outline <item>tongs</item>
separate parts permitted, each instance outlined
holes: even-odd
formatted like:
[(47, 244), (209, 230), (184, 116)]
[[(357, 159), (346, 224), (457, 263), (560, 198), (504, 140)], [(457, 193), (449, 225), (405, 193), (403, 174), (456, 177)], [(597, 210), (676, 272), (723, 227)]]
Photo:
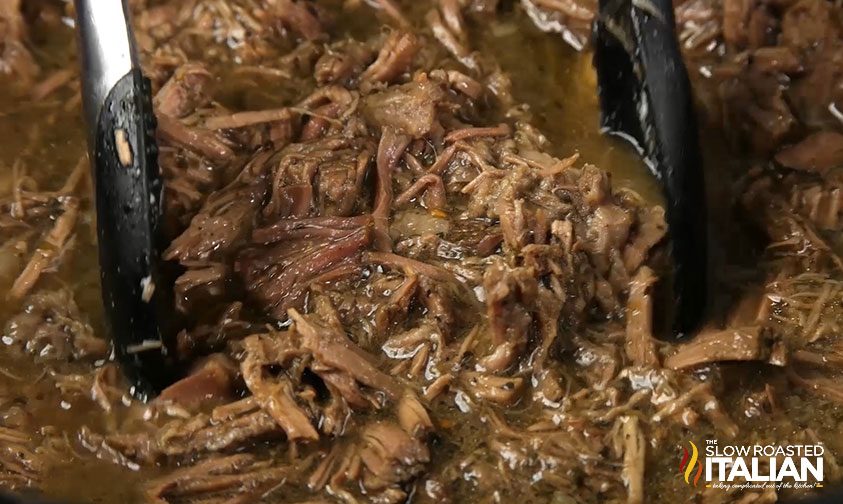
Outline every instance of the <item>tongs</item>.
[(673, 314), (673, 336), (680, 337), (690, 334), (700, 323), (705, 311), (707, 283), (707, 224), (702, 163), (688, 75), (678, 46), (671, 0), (600, 0), (598, 16), (593, 28), (595, 49), (594, 62), (597, 74), (602, 127), (604, 131), (618, 135), (630, 141), (638, 148), (652, 172), (662, 185), (667, 204), (666, 215), (670, 247), (674, 268), (672, 282)]
[(168, 326), (172, 318), (172, 290), (167, 280), (160, 257), (164, 242), (161, 231), (162, 183), (159, 171), (155, 135), (156, 123), (152, 108), (150, 83), (143, 75), (139, 65), (125, 0), (75, 0), (77, 27), (81, 59), (84, 109), (88, 133), (88, 150), (93, 172), (102, 295), (107, 321), (117, 357), (132, 384), (134, 396), (144, 399), (169, 384), (173, 377), (172, 332)]

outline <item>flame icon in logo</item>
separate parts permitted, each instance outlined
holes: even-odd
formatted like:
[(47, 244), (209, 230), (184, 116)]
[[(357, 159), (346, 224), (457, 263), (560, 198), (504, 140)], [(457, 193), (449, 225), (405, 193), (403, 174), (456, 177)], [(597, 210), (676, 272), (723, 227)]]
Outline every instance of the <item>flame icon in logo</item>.
[[(697, 446), (692, 441), (688, 441), (692, 451), (689, 453), (688, 449), (683, 447), (683, 456), (679, 466), (680, 473), (684, 473), (684, 481), (688, 484), (692, 483), (696, 487), (701, 476), (702, 472), (702, 464), (699, 460), (699, 452)], [(691, 481), (691, 476), (694, 470), (696, 466), (696, 473)]]

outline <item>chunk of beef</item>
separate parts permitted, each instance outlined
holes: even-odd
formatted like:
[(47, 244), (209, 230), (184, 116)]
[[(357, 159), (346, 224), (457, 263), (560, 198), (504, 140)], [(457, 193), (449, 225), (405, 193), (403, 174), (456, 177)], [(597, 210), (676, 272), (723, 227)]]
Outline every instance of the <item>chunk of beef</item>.
[(797, 185), (791, 188), (790, 204), (794, 210), (814, 224), (818, 230), (839, 230), (843, 225), (843, 188), (837, 186), (833, 181), (829, 183), (816, 183), (805, 185)]
[(40, 292), (30, 295), (25, 301), (23, 311), (10, 319), (6, 326), (5, 335), (13, 344), (22, 348), (28, 353), (35, 355), (39, 360), (52, 361), (65, 361), (75, 359), (95, 360), (107, 357), (109, 347), (108, 342), (95, 336), (93, 328), (84, 320), (71, 292), (66, 290)]
[(153, 100), (153, 104), (157, 114), (170, 116), (176, 118), (182, 118), (193, 113), (199, 108), (207, 104), (209, 100), (208, 89), (212, 79), (211, 73), (202, 65), (198, 63), (186, 63), (178, 68), (171, 77), (158, 92)]
[(371, 224), (371, 217), (367, 215), (351, 217), (317, 217), (298, 219), (281, 219), (271, 225), (257, 229), (251, 234), (254, 242), (267, 244), (280, 242), (288, 240), (334, 239), (346, 236), (348, 232)]
[(587, 208), (595, 209), (606, 202), (611, 193), (611, 188), (607, 173), (599, 169), (592, 165), (586, 165), (577, 181), (577, 186), (583, 205)]
[(780, 72), (786, 74), (797, 74), (804, 70), (803, 63), (798, 52), (791, 47), (781, 46), (775, 46), (771, 47), (764, 47), (757, 49), (752, 52), (751, 63), (753, 67), (767, 73), (773, 73)]
[(21, 0), (2, 0), (0, 4), (0, 73), (16, 76), (22, 83), (31, 84), (40, 69), (26, 46), (27, 28), (21, 9), (22, 5)]
[(444, 23), (453, 34), (463, 41), (467, 40), (468, 34), (465, 25), (465, 20), (462, 13), (462, 2), (455, 0), (439, 0), (438, 5)]
[(463, 380), (469, 392), (478, 399), (498, 404), (502, 406), (512, 406), (516, 404), (523, 394), (527, 384), (523, 377), (506, 377), (489, 375), (473, 372), (464, 372), (462, 375)]
[(446, 237), (448, 241), (457, 245), (462, 249), (467, 250), (466, 255), (472, 255), (482, 257), (486, 257), (494, 254), (502, 242), (503, 237), (498, 228), (487, 221), (471, 219), (452, 219)]
[(324, 27), (322, 22), (319, 17), (320, 13), (315, 3), (308, 0), (271, 0), (267, 2), (270, 15), (274, 16), (287, 28), (297, 33), (307, 40), (311, 41), (322, 38), (324, 34)]
[(354, 210), (365, 206), (367, 202), (364, 192), (364, 183), (367, 177), (372, 159), (372, 151), (367, 149), (354, 156), (343, 156), (331, 163), (320, 166), (317, 176), (316, 191), (316, 204), (321, 210), (321, 215), (331, 215), (344, 216), (352, 214)]
[(417, 294), (419, 285), (417, 274), (408, 274), (398, 286), (393, 289), (386, 304), (380, 306), (375, 315), (375, 326), (378, 331), (385, 334), (391, 324), (399, 324), (407, 318), (410, 306)]
[(373, 237), (369, 227), (348, 231), (339, 238), (282, 243), (269, 249), (255, 248), (245, 250), (238, 257), (235, 269), (239, 272), (245, 283), (247, 289), (264, 310), (279, 319), (283, 318), (290, 307), (301, 307), (310, 282), (323, 273), (335, 268), (360, 262), (360, 252), (370, 245)]
[(386, 126), (383, 131), (378, 148), (376, 162), (376, 190), (372, 215), (374, 220), (375, 240), (375, 245), (378, 250), (387, 251), (392, 250), (392, 242), (389, 235), (389, 220), (393, 199), (393, 173), (399, 160), (409, 144), (411, 139), (394, 128)]
[(400, 207), (406, 205), (416, 199), (420, 199), (424, 207), (436, 211), (442, 211), (447, 205), (447, 199), (445, 186), (440, 176), (433, 174), (428, 174), (421, 177), (417, 180), (401, 194), (395, 200), (395, 206)]
[(230, 304), (222, 310), (216, 318), (199, 324), (190, 331), (181, 331), (177, 336), (177, 352), (180, 358), (185, 359), (195, 355), (205, 355), (210, 352), (217, 351), (230, 341), (236, 341), (260, 331), (261, 324), (246, 319), (242, 302), (237, 301)]
[(183, 124), (177, 119), (162, 114), (158, 118), (158, 136), (164, 143), (189, 150), (206, 158), (210, 161), (217, 164), (225, 164), (232, 160), (234, 156), (232, 149), (214, 132), (203, 128), (187, 126)]
[(237, 112), (229, 114), (207, 117), (204, 122), (205, 128), (213, 130), (229, 129), (234, 130), (244, 129), (235, 133), (246, 139), (248, 144), (252, 146), (262, 146), (270, 144), (274, 147), (279, 149), (284, 147), (290, 143), (295, 135), (298, 122), (298, 115), (288, 108), (280, 108), (251, 111)]
[(404, 15), (395, 0), (365, 0), (365, 3), (375, 9), (382, 11), (390, 22), (391, 21), (395, 26), (404, 29), (410, 28), (411, 24)]
[[(462, 18), (455, 2), (446, 2), (443, 8), (431, 10), (425, 18), (434, 36), (447, 51), (458, 61), (470, 70), (479, 71), (479, 66), (476, 58), (469, 48), (466, 34), (462, 25)], [(450, 10), (449, 5), (453, 6)], [(456, 10), (456, 14), (452, 11)]]
[(264, 214), (268, 217), (287, 217), (300, 218), (308, 216), (312, 211), (315, 205), (314, 187), (310, 184), (296, 184), (275, 188), (272, 199), (269, 204), (264, 207)]
[(430, 276), (421, 271), (417, 295), (429, 316), (437, 325), (441, 333), (447, 337), (452, 334), (462, 318), (460, 311), (461, 301), (465, 301), (470, 298), (460, 294), (464, 286), (454, 280), (452, 275), (450, 281), (444, 280), (442, 276), (438, 277)]
[(290, 440), (317, 440), (319, 436), (308, 415), (298, 404), (294, 396), (292, 384), (289, 379), (283, 375), (272, 377), (266, 375), (265, 368), (272, 365), (283, 365), (295, 351), (286, 334), (280, 334), (276, 337), (281, 341), (273, 341), (272, 335), (267, 336), (253, 335), (243, 341), (245, 356), (241, 364), (241, 371), (247, 386), (263, 410), (269, 413), (284, 431)]
[(583, 49), (589, 40), (591, 23), (597, 12), (597, 4), (592, 0), (521, 0), (521, 4), (538, 28), (544, 31), (561, 33), (565, 41), (577, 50)]
[(332, 84), (349, 85), (358, 78), (371, 60), (373, 53), (368, 45), (349, 40), (330, 47), (319, 59), (315, 64), (314, 77), (319, 85)]
[(628, 272), (632, 274), (641, 266), (648, 257), (652, 248), (660, 242), (666, 236), (667, 228), (663, 207), (656, 206), (638, 210), (638, 223), (632, 232), (632, 236), (628, 244), (624, 247), (623, 254), (624, 263)]
[(269, 413), (262, 410), (254, 398), (249, 397), (236, 402), (217, 407), (209, 414), (200, 414), (187, 418), (179, 418), (169, 421), (159, 428), (148, 426), (154, 430), (133, 434), (113, 434), (104, 436), (84, 427), (80, 432), (80, 440), (87, 448), (105, 458), (124, 464), (130, 461), (152, 463), (169, 459), (184, 460), (202, 454), (236, 449), (261, 440), (282, 438), (283, 431)]
[(644, 477), (646, 461), (647, 442), (637, 416), (625, 416), (618, 419), (621, 424), (620, 431), (623, 450), (623, 470), (622, 475), (628, 490), (627, 504), (644, 504)]
[(480, 100), (484, 96), (486, 91), (483, 85), (475, 79), (457, 70), (450, 70), (446, 71), (440, 70), (434, 70), (429, 73), (430, 78), (441, 82), (446, 83), (447, 87), (464, 95), (474, 101)]
[(784, 95), (784, 89), (779, 83), (777, 76), (754, 72), (751, 68), (747, 75), (730, 79), (720, 84), (720, 94), (724, 104), (726, 127), (741, 133), (740, 139), (745, 139), (756, 152), (767, 153), (782, 142), (796, 125), (797, 121)]
[(749, 38), (748, 27), (752, 15), (759, 3), (755, 0), (725, 0), (723, 3), (723, 36), (726, 43), (733, 47), (740, 49), (746, 46)]
[(360, 458), (366, 470), (363, 480), (364, 485), (370, 490), (378, 490), (406, 482), (419, 475), (430, 460), (430, 454), (426, 445), (409, 435), (396, 424), (389, 422), (376, 422), (365, 427), (362, 436), (362, 447), (360, 451)]
[(791, 357), (794, 362), (805, 365), (805, 367), (813, 367), (820, 371), (830, 375), (843, 370), (843, 348), (837, 347), (819, 350), (812, 350), (802, 349), (794, 351)]
[(805, 74), (791, 80), (786, 96), (794, 112), (803, 123), (810, 128), (840, 128), (840, 112), (843, 108), (843, 50), (839, 40), (834, 43), (822, 43), (812, 51), (807, 53), (807, 57), (803, 54), (802, 59), (806, 65)]
[(433, 429), (433, 424), (426, 410), (414, 393), (406, 391), (399, 401), (397, 409), (397, 415), (398, 421), (402, 429), (413, 438), (419, 438)]
[(503, 123), (496, 126), (482, 127), (466, 127), (453, 130), (444, 137), (444, 143), (450, 143), (477, 138), (483, 138), (506, 137), (512, 134), (512, 130), (509, 124)]
[(0, 425), (0, 479), (0, 483), (5, 489), (14, 490), (24, 489), (38, 484), (44, 476), (45, 462), (44, 458), (34, 451), (34, 441), (26, 431)]
[(156, 504), (171, 504), (187, 500), (196, 501), (210, 496), (214, 499), (224, 498), (230, 502), (244, 502), (261, 498), (266, 491), (284, 482), (290, 475), (290, 467), (274, 465), (270, 460), (262, 461), (249, 454), (237, 454), (220, 457), (213, 457), (202, 461), (194, 465), (179, 468), (167, 475), (153, 480), (146, 484), (145, 492), (150, 501)]
[(772, 301), (765, 291), (750, 291), (742, 295), (739, 301), (735, 302), (734, 307), (729, 316), (727, 324), (733, 327), (760, 325), (767, 323), (772, 306)]
[(792, 254), (801, 256), (811, 262), (831, 264), (838, 268), (843, 267), (843, 262), (831, 246), (819, 233), (813, 222), (797, 213), (790, 202), (786, 200), (775, 186), (779, 184), (771, 178), (764, 176), (752, 182), (743, 195), (742, 203), (750, 212), (760, 229), (764, 231), (773, 243)]
[[(55, 219), (51, 228), (43, 237), (43, 243), (33, 251), (25, 266), (15, 279), (7, 294), (8, 299), (19, 300), (26, 296), (33, 289), (44, 274), (56, 270), (60, 264), (66, 251), (69, 249), (79, 215), (80, 203), (78, 198), (70, 196), (66, 196), (54, 199), (50, 198), (44, 202), (50, 205), (59, 203), (63, 212), (55, 216), (51, 210), (49, 216)], [(24, 249), (20, 247), (27, 242), (13, 239), (7, 243), (7, 247), (14, 245), (15, 249), (5, 252), (10, 255), (19, 255)], [(14, 274), (19, 269), (13, 264), (17, 261), (6, 261), (7, 275)], [(32, 211), (47, 210), (46, 206), (37, 209), (33, 207)]]
[(649, 290), (658, 279), (651, 269), (645, 266), (640, 269), (631, 282), (627, 311), (626, 342), (625, 347), (627, 356), (635, 365), (659, 367), (659, 359), (655, 347), (655, 342), (653, 334), (653, 304)]
[(778, 152), (775, 157), (776, 162), (788, 168), (821, 174), (825, 174), (833, 168), (843, 167), (843, 135), (834, 131), (824, 130), (810, 135), (797, 144), (789, 146)]
[(781, 23), (781, 38), (785, 45), (803, 49), (809, 48), (840, 35), (834, 22), (833, 6), (822, 0), (799, 0), (785, 10)]
[(62, 213), (56, 218), (52, 227), (45, 238), (47, 243), (59, 249), (65, 246), (68, 242), (75, 230), (80, 211), (80, 199), (72, 196), (65, 196), (57, 199), (62, 209)]
[(414, 58), (422, 46), (417, 36), (408, 32), (397, 31), (390, 34), (385, 41), (375, 61), (361, 75), (362, 81), (390, 83), (409, 70)]
[(373, 94), (366, 97), (363, 110), (367, 118), (374, 124), (382, 128), (391, 127), (414, 138), (422, 138), (434, 129), (437, 121), (437, 107), (445, 96), (440, 85), (426, 78), (421, 79), (399, 86), (393, 86), (382, 92)]
[(375, 146), (367, 136), (353, 139), (334, 136), (329, 136), (305, 142), (291, 144), (270, 157), (266, 164), (271, 168), (272, 196), (261, 212), (267, 220), (282, 217), (308, 217), (317, 212), (322, 216), (345, 216), (368, 209), (364, 183), (369, 170)]
[(196, 411), (206, 404), (217, 404), (230, 401), (233, 397), (236, 368), (231, 359), (222, 354), (213, 354), (196, 365), (193, 370), (185, 377), (171, 385), (162, 391), (154, 401), (161, 403), (171, 402), (191, 411)]
[(522, 348), (526, 344), (533, 319), (530, 308), (535, 304), (538, 293), (538, 286), (534, 271), (528, 268), (518, 268), (510, 269), (501, 264), (497, 264), (488, 268), (484, 275), (483, 284), (486, 294), (486, 308), (491, 330), (491, 341), (494, 346), (510, 343), (514, 344), (517, 348)]
[(673, 369), (683, 369), (714, 362), (723, 361), (734, 361), (765, 360), (770, 354), (772, 344), (770, 332), (762, 326), (750, 326), (737, 328), (728, 328), (724, 330), (711, 330), (705, 331), (698, 335), (691, 341), (678, 347), (675, 353), (665, 358), (664, 363), (665, 367)]
[(603, 388), (615, 377), (621, 367), (622, 358), (619, 353), (620, 349), (610, 344), (600, 344), (578, 336), (573, 340), (576, 350), (574, 355), (576, 363), (583, 368), (583, 374), (590, 387)]
[(218, 263), (194, 265), (176, 279), (174, 287), (176, 299), (176, 306), (181, 312), (186, 313), (201, 304), (211, 302), (222, 297), (225, 290), (225, 283), (228, 273), (225, 265)]
[(791, 368), (788, 368), (788, 377), (791, 382), (797, 386), (809, 392), (842, 405), (843, 403), (843, 387), (841, 387), (839, 379), (820, 376), (814, 377), (804, 377)]
[(403, 271), (406, 275), (419, 274), (440, 283), (456, 283), (458, 282), (454, 274), (444, 268), (438, 266), (395, 254), (386, 252), (367, 252), (363, 260), (368, 263), (378, 264), (393, 269)]
[(256, 210), (262, 202), (267, 188), (261, 183), (225, 189), (211, 195), (199, 213), (193, 217), (188, 228), (172, 242), (164, 254), (166, 260), (176, 259), (183, 263), (194, 261), (204, 261), (216, 257), (224, 257), (232, 252), (250, 234)]
[(532, 231), (529, 220), (536, 215), (531, 212), (525, 210), (525, 201), (519, 198), (510, 203), (507, 201), (499, 201), (497, 207), (497, 211), (500, 221), (501, 229), (505, 245), (510, 249), (514, 251), (520, 250), (531, 241), (533, 241)]
[(301, 346), (311, 352), (320, 368), (314, 370), (318, 374), (324, 371), (338, 370), (352, 377), (358, 382), (381, 392), (391, 399), (397, 399), (400, 395), (400, 390), (397, 382), (376, 368), (372, 363), (372, 356), (350, 341), (338, 324), (320, 320), (313, 316), (302, 315), (294, 309), (290, 309), (289, 315), (295, 324), (294, 329), (301, 337)]
[(598, 207), (589, 217), (586, 229), (584, 245), (591, 256), (598, 272), (605, 275), (611, 264), (611, 256), (613, 252), (620, 250), (627, 241), (633, 222), (633, 218), (629, 211), (617, 205), (605, 204)]

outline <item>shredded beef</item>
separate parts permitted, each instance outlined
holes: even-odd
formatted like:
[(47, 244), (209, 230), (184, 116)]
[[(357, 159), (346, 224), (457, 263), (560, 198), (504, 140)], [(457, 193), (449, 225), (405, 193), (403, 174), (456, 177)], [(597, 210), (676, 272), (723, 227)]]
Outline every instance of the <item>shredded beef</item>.
[[(792, 404), (841, 403), (840, 282), (839, 231), (843, 225), (839, 121), (842, 68), (838, 5), (822, 0), (786, 2), (689, 0), (676, 5), (678, 29), (706, 120), (725, 128), (733, 148), (751, 148), (759, 163), (732, 188), (722, 179), (722, 207), (749, 220), (747, 262), (761, 254), (751, 290), (742, 276), (732, 309), (681, 342), (659, 341), (663, 276), (670, 275), (665, 210), (612, 179), (592, 145), (582, 147), (582, 156), (531, 124), (553, 110), (517, 102), (534, 84), (531, 76), (508, 73), (509, 62), (488, 50), (510, 40), (540, 40), (533, 31), (512, 35), (528, 20), (583, 50), (598, 6), (592, 0), (472, 0), (328, 2), (298, 0), (132, 1), (138, 45), (154, 88), (167, 230), (174, 236), (163, 257), (174, 269), (178, 332), (175, 355), (185, 374), (147, 405), (134, 402), (107, 350), (73, 300), (89, 287), (56, 288), (67, 266), (81, 265), (67, 256), (89, 222), (89, 200), (75, 192), (86, 171), (84, 160), (58, 192), (42, 192), (19, 164), (13, 166), (12, 195), (0, 199), (0, 248), (12, 252), (0, 271), (13, 315), (2, 336), (8, 351), (38, 368), (47, 399), (26, 402), (16, 368), (0, 368), (0, 487), (40, 486), (57, 457), (49, 444), (61, 438), (68, 461), (86, 460), (82, 450), (137, 472), (147, 501), (159, 504), (273, 502), (648, 502), (660, 496), (664, 474), (653, 474), (654, 462), (675, 451), (678, 433), (712, 432), (723, 439), (748, 439), (747, 418), (784, 428), (751, 435), (761, 443), (790, 443)], [(20, 2), (0, 0), (0, 70), (26, 81), (38, 70), (29, 54), (28, 19)], [(86, 414), (84, 425), (41, 426), (32, 404), (50, 402)], [(31, 93), (46, 102), (76, 88), (72, 73), (62, 68), (42, 80)], [(732, 368), (763, 363), (762, 376), (731, 388)], [(722, 499), (745, 502), (785, 496), (735, 491)], [(569, 71), (575, 87), (590, 82), (581, 56)], [(827, 443), (829, 480), (835, 479), (833, 444)], [(693, 498), (706, 500), (709, 490), (682, 486)], [(534, 49), (555, 54), (554, 43)], [(375, 14), (390, 25), (380, 31)]]
[(71, 293), (66, 290), (40, 292), (32, 295), (24, 301), (26, 309), (7, 323), (5, 334), (9, 339), (7, 344), (11, 344), (44, 361), (62, 361), (76, 359), (96, 360), (106, 357), (109, 349), (108, 342), (95, 336), (93, 328), (87, 323), (83, 319)]
[(834, 168), (843, 167), (843, 134), (832, 131), (821, 131), (810, 136), (795, 145), (786, 148), (776, 154), (775, 160), (784, 167), (822, 174)]

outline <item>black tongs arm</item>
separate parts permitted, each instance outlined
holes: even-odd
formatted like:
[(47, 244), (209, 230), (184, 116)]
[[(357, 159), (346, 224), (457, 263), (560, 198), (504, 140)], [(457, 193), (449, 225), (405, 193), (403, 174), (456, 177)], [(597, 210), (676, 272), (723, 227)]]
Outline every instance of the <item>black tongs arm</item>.
[(705, 309), (707, 278), (707, 235), (702, 163), (690, 84), (675, 34), (675, 24), (671, 0), (599, 0), (599, 16), (594, 24), (595, 62), (601, 111), (601, 125), (604, 131), (621, 135), (632, 141), (641, 151), (654, 175), (661, 181), (667, 201), (666, 211), (670, 244), (674, 265), (673, 290), (673, 329), (676, 336), (690, 333), (699, 325)]
[(135, 396), (144, 398), (169, 384), (172, 378), (171, 332), (167, 326), (172, 311), (171, 288), (162, 272), (160, 256), (164, 244), (160, 226), (162, 188), (155, 137), (156, 124), (152, 109), (150, 83), (143, 75), (138, 64), (125, 0), (75, 0), (79, 43), (82, 65), (83, 98), (88, 130), (88, 142), (94, 182), (102, 292), (105, 311), (116, 353), (134, 387)]

